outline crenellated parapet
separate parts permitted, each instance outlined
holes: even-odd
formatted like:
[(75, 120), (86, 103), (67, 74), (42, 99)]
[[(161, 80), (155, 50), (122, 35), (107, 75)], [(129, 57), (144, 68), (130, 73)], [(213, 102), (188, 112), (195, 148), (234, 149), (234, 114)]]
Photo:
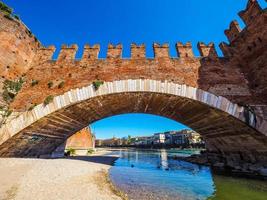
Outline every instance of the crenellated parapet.
[(223, 42), (219, 45), (225, 57), (227, 57), (229, 62), (229, 66), (236, 65), (243, 74), (247, 81), (252, 94), (256, 98), (266, 101), (267, 91), (267, 83), (266, 76), (267, 64), (266, 66), (267, 58), (267, 53), (266, 49), (267, 45), (267, 8), (263, 9), (256, 0), (248, 0), (246, 8), (242, 11), (238, 13), (240, 17), (244, 22), (245, 26), (242, 31), (237, 21), (235, 20), (230, 23), (229, 29), (225, 30), (225, 34), (229, 41), (229, 43)]
[(107, 55), (107, 59), (120, 59), (122, 56), (122, 44), (115, 45), (109, 44), (108, 47)]
[[(246, 9), (238, 13), (240, 17), (246, 25), (242, 31), (238, 22), (235, 20), (230, 23), (229, 29), (225, 30), (225, 34), (229, 42), (229, 46), (225, 43), (220, 43), (220, 47), (225, 57), (232, 57), (235, 55), (238, 57), (242, 57), (251, 52), (256, 47), (258, 42), (262, 42), (265, 34), (266, 36), (267, 19), (266, 21), (267, 15), (266, 9), (262, 9), (256, 0), (248, 0), (247, 4)], [(241, 53), (244, 55), (239, 55)]]
[(218, 55), (216, 51), (214, 43), (210, 43), (207, 45), (203, 44), (205, 43), (200, 42), (199, 44), (198, 42), (198, 48), (200, 52), (200, 54), (202, 57), (206, 57), (211, 59), (215, 59), (218, 58)]
[(87, 45), (84, 46), (84, 51), (82, 56), (82, 60), (94, 60), (98, 59), (98, 57), (100, 49), (100, 45), (96, 44), (96, 45), (91, 46), (87, 44)]
[(225, 34), (230, 42), (234, 41), (237, 36), (238, 38), (238, 36), (241, 31), (241, 29), (237, 21), (235, 20), (231, 22), (230, 25), (229, 29), (225, 30)]
[(256, 18), (263, 13), (263, 10), (258, 3), (257, 0), (249, 0), (247, 4), (247, 5), (246, 9), (240, 12), (239, 11), (239, 15), (247, 26), (251, 24), (255, 19)]
[(34, 58), (34, 64), (38, 63), (42, 63), (48, 61), (48, 60), (52, 60), (52, 57), (56, 49), (55, 46), (52, 45), (47, 47), (42, 47), (38, 49)]
[(138, 45), (134, 43), (132, 43), (131, 46), (131, 58), (133, 59), (146, 58), (146, 51), (145, 44)]
[(219, 44), (219, 46), (223, 54), (226, 58), (229, 58), (233, 56), (233, 51), (229, 45), (227, 43), (223, 42)]
[[(178, 58), (171, 58), (169, 51), (169, 44), (166, 43), (161, 45), (158, 43), (153, 43), (154, 59), (163, 59), (161, 58), (168, 59), (199, 59), (203, 57), (207, 57), (212, 58), (218, 57), (217, 53), (215, 49), (215, 44), (211, 43), (207, 45), (201, 42), (197, 45), (200, 53), (200, 57), (194, 55), (193, 53), (192, 46), (189, 42), (185, 44), (179, 42), (176, 43), (176, 47)], [(63, 62), (65, 63), (71, 61), (80, 60), (84, 62), (92, 60), (99, 60), (98, 56), (100, 51), (100, 45), (98, 44), (91, 46), (87, 44), (84, 47), (81, 59), (76, 59), (76, 53), (79, 47), (75, 44), (69, 46), (67, 45), (62, 45), (58, 56), (56, 59), (57, 63)], [(115, 45), (111, 44), (108, 45), (106, 56), (106, 59), (100, 59), (103, 60), (112, 60), (125, 59), (123, 60), (132, 59), (130, 60), (139, 59), (147, 59), (146, 52), (146, 48), (145, 44), (138, 45), (133, 42), (130, 47), (131, 53), (130, 58), (122, 58), (123, 48), (122, 44)], [(47, 61), (51, 61), (56, 48), (53, 45), (48, 47), (43, 47), (39, 48), (35, 57), (35, 64), (40, 63)]]
[(171, 57), (169, 55), (169, 44), (166, 44), (166, 43), (162, 45), (158, 44), (159, 43), (155, 43), (153, 44), (154, 56), (156, 58), (167, 58)]
[(188, 41), (185, 45), (180, 42), (179, 41), (176, 45), (177, 52), (180, 58), (193, 58), (194, 56), (191, 43), (189, 42)]
[(70, 61), (75, 59), (75, 56), (78, 49), (78, 46), (75, 44), (74, 44), (70, 46), (64, 45), (62, 45), (58, 58), (58, 61)]

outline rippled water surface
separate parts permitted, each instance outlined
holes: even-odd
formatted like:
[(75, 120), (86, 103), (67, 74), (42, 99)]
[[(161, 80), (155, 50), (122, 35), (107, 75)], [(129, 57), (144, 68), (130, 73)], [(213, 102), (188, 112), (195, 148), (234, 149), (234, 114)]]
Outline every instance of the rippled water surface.
[(200, 200), (204, 199), (217, 200), (267, 200), (267, 183), (262, 181), (239, 179), (212, 175), (209, 167), (201, 166), (182, 161), (170, 159), (170, 155), (188, 156), (193, 153), (198, 153), (193, 151), (165, 150), (144, 151), (136, 150), (116, 151), (121, 156), (110, 170), (110, 177), (115, 186), (128, 195), (129, 199), (138, 200), (152, 200), (156, 199), (165, 200)]

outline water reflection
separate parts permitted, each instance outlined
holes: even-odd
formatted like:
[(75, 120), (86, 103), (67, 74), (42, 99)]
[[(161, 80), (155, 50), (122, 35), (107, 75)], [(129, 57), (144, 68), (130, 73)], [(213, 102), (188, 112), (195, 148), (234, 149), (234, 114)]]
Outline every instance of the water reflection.
[[(183, 152), (175, 150), (166, 150), (153, 151), (119, 151), (120, 158), (116, 161), (114, 166), (110, 170), (110, 177), (114, 184), (128, 195), (129, 199), (138, 200), (160, 199), (169, 200), (173, 199), (178, 200), (197, 200), (207, 199), (214, 200), (225, 200), (229, 199), (234, 200), (254, 199), (265, 200), (267, 196), (267, 189), (266, 182), (254, 181), (243, 179), (236, 179), (217, 176), (213, 176), (209, 168), (204, 166), (200, 166), (186, 162), (177, 160), (169, 159), (169, 156), (174, 154), (177, 155), (182, 156), (190, 155), (190, 152)], [(251, 187), (256, 184), (261, 185), (258, 189)]]
[(168, 157), (167, 150), (163, 149), (162, 148), (159, 152), (160, 159), (161, 161), (161, 165), (163, 169), (168, 169)]
[[(204, 199), (207, 197), (212, 195), (214, 191), (211, 174), (208, 167), (201, 167), (186, 162), (168, 159), (169, 152), (165, 150), (161, 150), (159, 151), (119, 151), (121, 158), (116, 161), (115, 166), (111, 168), (110, 173), (111, 178), (114, 184), (129, 195), (130, 199), (174, 199)], [(198, 187), (195, 187), (197, 183)]]

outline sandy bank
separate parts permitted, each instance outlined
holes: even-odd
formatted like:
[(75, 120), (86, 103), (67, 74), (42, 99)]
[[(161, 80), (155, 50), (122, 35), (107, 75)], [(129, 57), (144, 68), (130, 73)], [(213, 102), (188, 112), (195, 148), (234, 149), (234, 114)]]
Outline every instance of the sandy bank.
[(59, 200), (118, 200), (123, 198), (118, 196), (107, 179), (107, 174), (108, 170), (111, 166), (111, 164), (117, 157), (104, 156), (99, 154), (89, 157), (74, 157), (70, 159), (42, 159), (8, 158), (0, 158), (0, 199), (3, 200)]

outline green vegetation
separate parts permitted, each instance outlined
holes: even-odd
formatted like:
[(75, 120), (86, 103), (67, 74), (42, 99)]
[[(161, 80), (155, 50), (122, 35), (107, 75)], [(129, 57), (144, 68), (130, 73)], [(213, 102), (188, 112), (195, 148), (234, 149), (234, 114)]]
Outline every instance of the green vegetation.
[(94, 149), (88, 149), (87, 153), (88, 155), (94, 153)]
[(75, 150), (76, 149), (70, 148), (66, 150), (66, 154), (68, 155), (72, 155), (70, 156), (75, 155), (76, 150), (75, 152)]
[(8, 6), (1, 1), (0, 2), (0, 12), (1, 10), (4, 14), (8, 15), (12, 15), (13, 11), (13, 9)]
[(49, 81), (47, 85), (48, 85), (48, 88), (52, 88), (53, 86), (53, 81)]
[(102, 81), (96, 80), (98, 81), (94, 81), (93, 84), (93, 86), (95, 90), (98, 90), (100, 86), (104, 84), (104, 82)]
[(20, 17), (18, 15), (14, 15), (14, 18), (18, 20), (20, 20)]
[(12, 111), (8, 109), (8, 108), (4, 106), (0, 106), (0, 112), (2, 117), (4, 118), (10, 116), (12, 113)]
[(131, 144), (136, 140), (133, 138), (129, 135), (128, 134), (127, 143), (129, 145)]
[(34, 109), (37, 105), (35, 102), (34, 104), (29, 107), (28, 111), (30, 111)]
[(10, 80), (5, 80), (4, 82), (3, 91), (2, 96), (3, 94), (3, 99), (8, 103), (14, 100), (15, 97), (21, 89), (23, 85), (24, 81), (21, 77), (20, 79), (14, 81)]
[(13, 9), (6, 5), (4, 2), (0, 1), (0, 11), (4, 13), (4, 16), (8, 19), (12, 20), (15, 19), (20, 20), (19, 16), (13, 13)]
[(36, 85), (38, 85), (39, 81), (37, 80), (32, 80), (31, 85), (32, 87)]
[(43, 105), (47, 105), (53, 101), (54, 97), (53, 95), (50, 95), (46, 97), (43, 103), (45, 104)]
[(6, 103), (6, 105), (0, 107), (0, 117), (1, 115), (0, 124), (0, 128), (2, 124), (5, 124), (7, 118), (12, 114), (12, 110), (9, 109), (9, 105), (14, 99), (18, 93), (21, 89), (23, 85), (24, 81), (22, 78), (20, 78), (16, 80), (9, 80), (7, 79), (4, 81), (2, 91), (3, 89), (2, 95), (3, 99)]
[(65, 83), (64, 81), (61, 81), (58, 86), (58, 89), (60, 89), (64, 87)]

